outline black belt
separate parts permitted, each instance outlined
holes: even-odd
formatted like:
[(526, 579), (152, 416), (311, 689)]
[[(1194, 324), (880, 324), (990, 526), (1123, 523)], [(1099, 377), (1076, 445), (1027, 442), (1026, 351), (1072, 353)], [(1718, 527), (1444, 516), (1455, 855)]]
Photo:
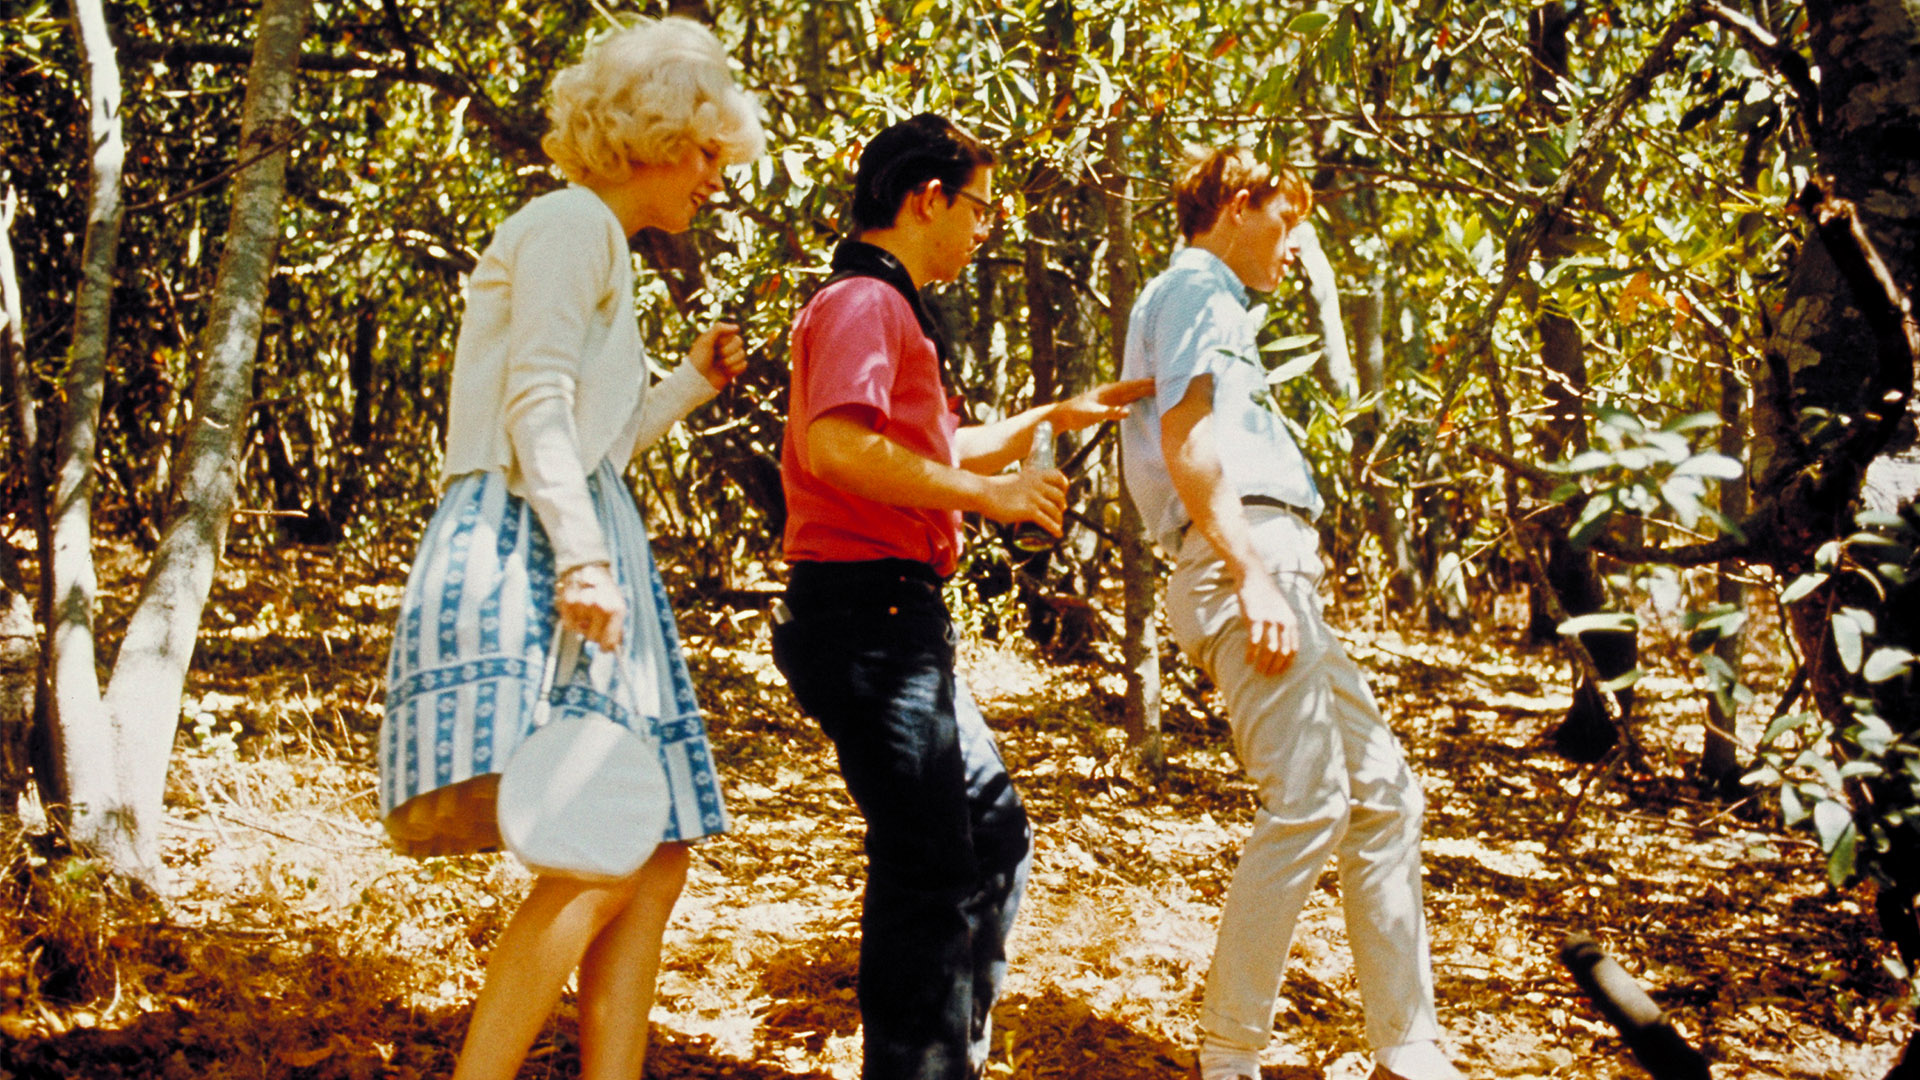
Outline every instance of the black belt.
[[(1240, 495), (1240, 504), (1247, 507), (1264, 507), (1282, 510), (1293, 514), (1304, 521), (1307, 517), (1306, 511), (1295, 505), (1271, 496), (1256, 494)], [(1190, 519), (1179, 527), (1182, 541), (1194, 522)]]

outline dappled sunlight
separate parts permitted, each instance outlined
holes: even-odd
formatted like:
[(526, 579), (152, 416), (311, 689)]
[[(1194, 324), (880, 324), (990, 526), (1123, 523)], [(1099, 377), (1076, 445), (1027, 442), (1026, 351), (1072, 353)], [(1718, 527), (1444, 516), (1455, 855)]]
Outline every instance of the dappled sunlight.
[[(378, 576), (344, 560), (242, 561), (223, 574), (222, 611), (272, 603), (336, 645), (289, 666), (280, 653), (216, 652), (191, 685), (170, 781), (165, 853), (174, 884), (165, 898), (88, 907), (60, 899), (45, 852), (8, 837), (7, 860), (36, 874), (36, 893), (8, 892), (20, 929), (0, 943), (5, 1066), (15, 1076), (340, 1078), (445, 1075), (491, 947), (530, 880), (501, 855), (410, 861), (387, 851), (376, 819), (371, 749), (385, 645)], [(1567, 702), (1554, 654), (1446, 638), (1355, 634), (1348, 644), (1369, 669), (1429, 793), (1425, 885), (1443, 1027), (1472, 1076), (1636, 1076), (1616, 1038), (1578, 996), (1554, 957), (1563, 933), (1594, 932), (1734, 1076), (1863, 1080), (1886, 1071), (1904, 1027), (1862, 894), (1828, 894), (1810, 841), (1701, 800), (1671, 777), (1622, 773), (1581, 799), (1593, 776), (1552, 758), (1540, 739)], [(1251, 792), (1204, 700), (1168, 700), (1169, 769), (1157, 783), (1126, 766), (1123, 742), (1089, 690), (1095, 670), (1043, 666), (1016, 644), (973, 647), (965, 667), (1035, 818), (1036, 854), (988, 1076), (1185, 1080), (1217, 916), (1252, 814)], [(854, 996), (862, 867), (860, 823), (835, 771), (832, 748), (769, 670), (759, 621), (686, 618), (689, 651), (729, 793), (734, 831), (696, 848), (689, 883), (671, 926), (658, 994), (650, 1077), (855, 1078), (860, 1021)], [(1361, 1018), (1335, 874), (1328, 868), (1302, 915), (1264, 1080), (1361, 1080)], [(539, 1041), (522, 1077), (569, 1076), (579, 1049), (570, 996)], [(1644, 737), (1659, 746), (1699, 723), (1699, 698), (1677, 690), (1650, 695)], [(343, 580), (341, 589), (310, 589), (315, 574)], [(1679, 686), (1683, 668), (1655, 673)]]

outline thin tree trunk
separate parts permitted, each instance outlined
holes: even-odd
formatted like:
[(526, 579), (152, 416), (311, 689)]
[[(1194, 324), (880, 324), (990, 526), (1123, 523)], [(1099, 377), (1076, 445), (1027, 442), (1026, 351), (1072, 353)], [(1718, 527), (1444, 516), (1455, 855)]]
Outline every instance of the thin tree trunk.
[(1321, 245), (1317, 229), (1309, 221), (1295, 231), (1299, 262), (1307, 277), (1313, 317), (1322, 342), (1322, 354), (1316, 368), (1331, 390), (1352, 401), (1359, 393), (1341, 310), (1338, 286), (1333, 269)]
[[(152, 562), (132, 616), (105, 697), (114, 721), (114, 752), (118, 761), (117, 820), (130, 842), (129, 861), (118, 868), (150, 882), (159, 873), (159, 829), (165, 781), (185, 679), (203, 609), (231, 517), (268, 282), (276, 261), (288, 150), (265, 156), (236, 176), (227, 239), (215, 284), (211, 313), (202, 338), (191, 428), (173, 473), (178, 485), (166, 532)], [(311, 0), (266, 0), (257, 15), (254, 60), (249, 73), (239, 154), (244, 158), (288, 137), (299, 51), (311, 12)]]
[[(1716, 793), (1736, 794), (1743, 771), (1737, 742), (1738, 708), (1723, 708), (1721, 694), (1709, 697), (1709, 719), (1700, 766), (1700, 776)], [(1720, 407), (1721, 425), (1718, 452), (1736, 461), (1744, 460), (1745, 438), (1741, 422), (1745, 390), (1734, 367), (1734, 356), (1729, 349), (1720, 377)], [(1740, 580), (1741, 564), (1736, 560), (1726, 560), (1718, 566), (1717, 598), (1720, 603), (1745, 608), (1745, 588)], [(1729, 521), (1743, 520), (1747, 511), (1747, 485), (1744, 479), (1723, 481), (1720, 488), (1720, 511)], [(1745, 631), (1721, 637), (1715, 646), (1715, 654), (1738, 677)]]
[[(1424, 589), (1422, 574), (1407, 534), (1407, 524), (1400, 512), (1400, 491), (1376, 482), (1370, 467), (1382, 431), (1389, 422), (1383, 403), (1379, 399), (1356, 419), (1352, 460), (1355, 479), (1367, 495), (1370, 530), (1383, 549), (1388, 572), (1387, 593), (1400, 613), (1410, 612)], [(1353, 384), (1359, 398), (1378, 394), (1385, 388), (1385, 346), (1386, 294), (1384, 278), (1377, 266), (1370, 272), (1365, 293), (1355, 301), (1353, 313)], [(1434, 597), (1429, 607), (1430, 614), (1452, 624), (1465, 617), (1465, 612), (1452, 610), (1461, 606), (1447, 599), (1453, 592)]]
[(66, 380), (66, 411), (57, 452), (57, 471), (47, 548), (41, 551), (50, 661), (52, 774), (38, 777), (43, 797), (67, 823), (73, 840), (83, 846), (104, 847), (118, 838), (111, 817), (114, 784), (111, 729), (96, 671), (93, 616), (97, 585), (91, 554), (91, 501), (95, 485), (95, 453), (105, 374), (116, 252), (122, 216), (121, 183), (125, 147), (121, 131), (119, 71), (100, 0), (75, 0), (74, 17), (80, 53), (87, 70), (90, 117), (91, 174), (89, 205)]
[[(0, 537), (0, 818), (12, 814), (27, 780), (29, 742), (42, 666), (35, 620), (11, 545)], [(26, 369), (26, 346), (22, 305), (9, 235), (17, 205), (16, 194), (10, 187), (0, 208), (0, 320), (0, 367), (16, 405), (10, 428), (13, 460), (23, 464), (27, 482), (27, 510), (36, 539), (44, 552), (46, 535), (44, 464), (38, 449), (37, 419)]]
[[(1124, 730), (1136, 759), (1151, 774), (1157, 774), (1166, 765), (1162, 736), (1156, 577), (1153, 556), (1142, 521), (1130, 496), (1123, 492), (1120, 501), (1119, 557), (1123, 588), (1124, 636), (1122, 646), (1125, 673)], [(1107, 182), (1104, 188), (1107, 239), (1106, 262), (1109, 302), (1109, 340), (1114, 374), (1122, 372), (1131, 311), (1136, 295), (1138, 273), (1134, 257), (1131, 192), (1122, 167), (1124, 151), (1121, 124), (1115, 123), (1108, 128), (1106, 146)]]
[(0, 538), (0, 822), (13, 815), (27, 778), (29, 738), (33, 717), (39, 653), (38, 638), (32, 613), (12, 547), (4, 538)]
[(1033, 385), (1033, 395), (1028, 404), (1052, 401), (1058, 395), (1058, 353), (1057, 330), (1059, 311), (1046, 256), (1047, 240), (1053, 234), (1048, 216), (1057, 214), (1058, 210), (1036, 201), (1036, 209), (1028, 218), (1028, 239), (1026, 247), (1024, 273), (1031, 357), (1029, 366)]

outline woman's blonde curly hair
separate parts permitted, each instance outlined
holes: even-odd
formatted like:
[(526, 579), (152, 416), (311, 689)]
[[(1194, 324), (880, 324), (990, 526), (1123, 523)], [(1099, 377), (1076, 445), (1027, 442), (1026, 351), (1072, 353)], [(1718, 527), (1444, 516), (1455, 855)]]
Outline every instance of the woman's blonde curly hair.
[(754, 99), (734, 83), (723, 46), (707, 28), (689, 19), (671, 16), (659, 19), (636, 17), (590, 44), (579, 61), (556, 74), (550, 88), (549, 129), (541, 146), (572, 181), (624, 180), (633, 164), (656, 164), (677, 160), (691, 146), (715, 149), (727, 164), (755, 159), (764, 149), (765, 137)]

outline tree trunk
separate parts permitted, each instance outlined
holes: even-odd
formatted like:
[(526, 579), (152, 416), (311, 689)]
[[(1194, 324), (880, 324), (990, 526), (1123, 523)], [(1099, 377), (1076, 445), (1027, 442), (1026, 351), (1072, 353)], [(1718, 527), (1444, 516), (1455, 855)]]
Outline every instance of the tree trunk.
[[(12, 814), (28, 779), (28, 750), (42, 665), (38, 637), (25, 586), (11, 545), (0, 537), (0, 819)], [(37, 450), (38, 428), (26, 367), (26, 344), (21, 301), (9, 234), (17, 203), (10, 188), (0, 209), (0, 341), (0, 369), (16, 405), (8, 427), (12, 460), (25, 464), (28, 512), (36, 540), (44, 552), (46, 535), (44, 463)]]
[[(1355, 479), (1367, 495), (1369, 528), (1382, 549), (1388, 573), (1387, 594), (1397, 611), (1410, 614), (1423, 591), (1423, 576), (1409, 540), (1405, 521), (1401, 514), (1400, 492), (1390, 486), (1377, 483), (1370, 467), (1382, 432), (1389, 423), (1383, 403), (1379, 399), (1356, 418), (1352, 462)], [(1369, 275), (1366, 290), (1353, 305), (1353, 385), (1361, 398), (1381, 393), (1386, 383), (1385, 341), (1386, 293), (1384, 280), (1377, 267)], [(1454, 605), (1436, 596), (1428, 609), (1442, 621), (1454, 626), (1465, 613), (1446, 610)]]
[[(288, 150), (264, 156), (235, 177), (227, 240), (213, 290), (212, 309), (200, 345), (200, 362), (194, 393), (193, 422), (173, 471), (177, 487), (166, 531), (149, 567), (103, 699), (111, 719), (114, 780), (110, 812), (85, 839), (110, 854), (117, 870), (153, 884), (160, 872), (159, 831), (166, 775), (188, 666), (232, 511), (268, 284), (277, 254)], [(289, 136), (300, 44), (311, 13), (311, 0), (266, 0), (256, 16), (256, 39), (244, 106), (239, 156), (244, 159)]]
[[(1125, 673), (1124, 730), (1138, 762), (1154, 775), (1165, 767), (1165, 755), (1161, 732), (1161, 701), (1156, 578), (1152, 551), (1141, 519), (1129, 495), (1122, 493), (1120, 500), (1119, 555), (1123, 589), (1124, 636), (1121, 648)], [(1114, 374), (1122, 371), (1131, 310), (1137, 293), (1138, 273), (1134, 257), (1131, 192), (1125, 177), (1122, 126), (1116, 122), (1108, 128), (1106, 143), (1107, 176), (1103, 191), (1106, 215), (1106, 266), (1109, 303), (1109, 340)]]
[[(1562, 459), (1586, 447), (1585, 402), (1589, 389), (1581, 327), (1545, 297), (1532, 289), (1549, 414), (1540, 431), (1543, 458)], [(1575, 16), (1561, 2), (1541, 4), (1529, 13), (1529, 104), (1547, 120), (1557, 124), (1562, 118), (1557, 89), (1571, 75), (1569, 31)], [(1562, 608), (1570, 617), (1595, 612), (1607, 604), (1606, 589), (1593, 555), (1567, 541), (1567, 521), (1549, 517), (1521, 543), (1539, 541), (1545, 548), (1546, 577)], [(1580, 763), (1600, 760), (1620, 737), (1600, 696), (1605, 691), (1584, 677), (1578, 677), (1570, 709), (1552, 735), (1558, 753)], [(1601, 677), (1608, 680), (1632, 670), (1637, 662), (1637, 638), (1632, 632), (1592, 631), (1579, 635)], [(1563, 217), (1552, 222), (1539, 251), (1544, 273), (1566, 252), (1561, 238), (1574, 230)], [(1528, 634), (1536, 643), (1559, 640), (1544, 597), (1535, 595)], [(1607, 182), (1603, 172), (1586, 180), (1587, 201), (1597, 204)], [(1634, 696), (1629, 688), (1613, 693), (1624, 721), (1630, 715)]]
[(1047, 263), (1048, 240), (1053, 234), (1049, 219), (1057, 221), (1057, 209), (1037, 199), (1034, 212), (1028, 216), (1028, 239), (1025, 252), (1024, 277), (1031, 356), (1029, 367), (1034, 391), (1028, 405), (1055, 400), (1058, 388), (1058, 350), (1057, 331), (1060, 308)]
[(1311, 310), (1316, 330), (1321, 337), (1322, 351), (1316, 370), (1330, 390), (1351, 401), (1357, 396), (1358, 388), (1341, 311), (1339, 291), (1333, 269), (1321, 245), (1317, 229), (1309, 221), (1295, 231), (1299, 262), (1307, 278)]
[(119, 70), (99, 0), (75, 0), (74, 15), (81, 57), (87, 69), (92, 154), (89, 205), (65, 387), (66, 411), (57, 451), (57, 475), (47, 547), (41, 551), (43, 596), (49, 646), (51, 774), (38, 776), (43, 799), (67, 822), (72, 838), (80, 844), (104, 847), (117, 837), (111, 818), (114, 786), (111, 725), (99, 689), (93, 633), (96, 580), (91, 555), (91, 502), (95, 484), (95, 457), (104, 384), (116, 253), (122, 216), (121, 179), (126, 147), (121, 133)]
[[(1741, 786), (1738, 778), (1745, 772), (1739, 755), (1737, 702), (1724, 707), (1722, 694), (1709, 696), (1709, 718), (1700, 765), (1700, 778), (1714, 792), (1728, 797), (1739, 794)], [(1721, 402), (1720, 407), (1721, 424), (1718, 452), (1734, 460), (1743, 460), (1745, 441), (1741, 420), (1745, 390), (1734, 367), (1736, 361), (1729, 350), (1720, 377)], [(1717, 601), (1745, 609), (1744, 590), (1740, 563), (1727, 559), (1718, 566)], [(1747, 509), (1746, 481), (1742, 479), (1723, 481), (1720, 488), (1720, 511), (1729, 521), (1743, 520)], [(1745, 631), (1722, 636), (1715, 644), (1715, 654), (1738, 678)]]
[(12, 816), (25, 786), (28, 770), (29, 739), (33, 717), (40, 650), (33, 616), (11, 545), (0, 537), (0, 822)]
[[(1914, 399), (1913, 347), (1890, 293), (1911, 302), (1920, 274), (1920, 67), (1912, 59), (1920, 49), (1920, 10), (1907, 0), (1817, 0), (1806, 7), (1819, 100), (1809, 119), (1822, 186), (1851, 203), (1859, 232), (1879, 255), (1890, 281), (1874, 282), (1844, 213), (1818, 223), (1794, 261), (1779, 312), (1772, 321), (1754, 397), (1752, 555), (1786, 581), (1811, 568), (1819, 547), (1854, 531), (1853, 513), (1873, 458), (1897, 461), (1911, 446)], [(1811, 597), (1788, 608), (1791, 627), (1807, 660), (1808, 686), (1822, 717), (1834, 731), (1843, 732), (1855, 723), (1849, 695), (1873, 698), (1900, 690), (1902, 679), (1871, 685), (1846, 670), (1835, 650), (1828, 611), (1846, 604), (1871, 612), (1889, 642), (1915, 637), (1910, 586), (1882, 593), (1843, 573)], [(1885, 849), (1864, 851), (1883, 882), (1876, 904), (1883, 931), (1912, 970), (1920, 961), (1920, 846), (1911, 827), (1888, 828)], [(1896, 504), (1910, 503), (1920, 482), (1896, 466), (1884, 497)], [(1916, 722), (1910, 702), (1902, 709), (1879, 709), (1898, 737), (1912, 738)], [(1849, 786), (1856, 822), (1875, 812), (1872, 780)], [(1919, 1028), (1894, 1075), (1912, 1075), (1920, 1058)], [(1910, 813), (1910, 792), (1890, 804)]]

